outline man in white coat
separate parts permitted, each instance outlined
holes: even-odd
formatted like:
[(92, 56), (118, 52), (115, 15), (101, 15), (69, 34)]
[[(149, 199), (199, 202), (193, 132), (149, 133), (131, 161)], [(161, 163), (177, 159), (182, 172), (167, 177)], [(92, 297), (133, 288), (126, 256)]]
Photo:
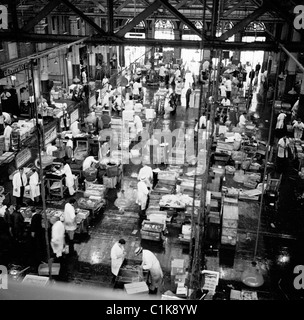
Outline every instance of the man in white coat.
[(149, 276), (148, 281), (150, 282), (149, 291), (150, 294), (157, 294), (157, 291), (161, 284), (162, 284), (163, 274), (159, 261), (155, 255), (149, 250), (143, 249), (142, 247), (138, 247), (135, 251), (135, 255), (138, 256), (142, 253), (142, 262), (141, 266), (143, 270), (148, 270), (149, 272)]
[(75, 230), (77, 229), (76, 213), (75, 208), (76, 200), (73, 198), (71, 198), (68, 203), (65, 204), (63, 216), (64, 222), (65, 231), (67, 232), (69, 239), (69, 250), (71, 254), (74, 250), (74, 248), (73, 243)]
[(65, 137), (66, 142), (65, 149), (65, 153), (67, 158), (72, 159), (74, 155), (72, 154), (74, 154), (73, 150), (74, 148), (73, 144), (73, 140), (68, 136)]
[(88, 169), (92, 166), (93, 163), (97, 163), (96, 164), (100, 162), (94, 158), (96, 157), (92, 156), (88, 156), (83, 162), (83, 171), (84, 171)]
[(6, 152), (10, 150), (11, 144), (11, 134), (13, 130), (11, 126), (10, 125), (5, 123), (5, 127), (3, 135), (4, 135), (4, 151), (6, 151)]
[(38, 202), (40, 194), (39, 177), (39, 176), (35, 168), (32, 168), (32, 173), (29, 179), (30, 193), (31, 200), (34, 202)]
[(69, 195), (72, 196), (75, 194), (75, 187), (74, 189), (75, 182), (74, 184), (75, 175), (73, 175), (69, 164), (68, 164), (66, 160), (63, 160), (63, 162), (64, 166), (62, 171), (65, 175), (65, 184), (69, 191)]
[(113, 283), (114, 283), (118, 274), (119, 270), (123, 263), (126, 255), (125, 248), (125, 243), (126, 243), (124, 239), (120, 239), (120, 240), (116, 242), (113, 246), (111, 250), (111, 271), (113, 275), (112, 282)]
[(63, 252), (64, 252), (65, 246), (65, 228), (63, 223), (58, 216), (53, 216), (50, 221), (52, 225), (51, 236), (51, 245), (53, 252), (56, 256), (57, 258), (61, 257)]
[(23, 206), (23, 199), (25, 187), (27, 185), (28, 181), (28, 180), (23, 168), (19, 168), (19, 170), (18, 172), (14, 174), (12, 184), (13, 182), (13, 196), (17, 197), (16, 198), (16, 204), (20, 206)]
[(134, 125), (136, 129), (136, 134), (139, 135), (140, 135), (143, 129), (143, 126), (142, 121), (138, 115), (134, 114), (133, 119)]
[(140, 207), (140, 213), (139, 215), (143, 218), (144, 218), (146, 213), (147, 205), (149, 190), (145, 182), (145, 179), (143, 179), (139, 181), (137, 185), (137, 198), (136, 202)]
[(144, 180), (144, 181), (149, 189), (150, 188), (152, 187), (153, 175), (153, 171), (151, 167), (149, 166), (143, 160), (143, 166), (139, 171), (138, 176), (138, 180)]

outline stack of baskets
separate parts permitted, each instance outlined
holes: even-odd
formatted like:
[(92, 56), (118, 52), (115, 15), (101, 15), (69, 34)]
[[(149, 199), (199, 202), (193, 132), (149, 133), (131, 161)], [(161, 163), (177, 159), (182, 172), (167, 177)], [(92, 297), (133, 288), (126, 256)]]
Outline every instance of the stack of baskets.
[(97, 168), (89, 167), (91, 168), (86, 169), (83, 173), (84, 176), (87, 181), (92, 181), (96, 180), (97, 176)]

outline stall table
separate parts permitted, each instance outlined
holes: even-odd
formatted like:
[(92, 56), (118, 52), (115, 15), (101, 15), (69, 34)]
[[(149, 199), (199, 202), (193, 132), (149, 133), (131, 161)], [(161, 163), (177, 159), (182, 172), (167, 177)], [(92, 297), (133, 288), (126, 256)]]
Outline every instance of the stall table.
[(162, 240), (162, 236), (164, 225), (161, 223), (154, 222), (146, 220), (144, 220), (142, 224), (142, 227), (140, 231), (142, 240), (143, 239), (156, 241), (160, 241)]
[(64, 193), (67, 189), (67, 187), (65, 185), (64, 178), (65, 180), (64, 175), (58, 175), (57, 177), (54, 175), (47, 175), (45, 178), (46, 183), (48, 192), (48, 199), (49, 199), (53, 196), (62, 198), (64, 197)]

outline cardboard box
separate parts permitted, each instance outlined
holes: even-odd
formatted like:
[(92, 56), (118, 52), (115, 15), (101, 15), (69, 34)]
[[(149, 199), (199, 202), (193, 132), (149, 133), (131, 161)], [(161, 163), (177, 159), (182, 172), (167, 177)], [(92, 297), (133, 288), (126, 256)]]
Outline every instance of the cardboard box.
[(184, 259), (173, 259), (171, 263), (171, 275), (184, 274), (185, 272), (185, 263)]
[(175, 284), (177, 284), (181, 283), (185, 284), (185, 282), (187, 278), (187, 274), (177, 274), (175, 277), (175, 281), (174, 279)]
[(242, 300), (241, 295), (241, 291), (235, 290), (232, 289), (230, 293), (230, 300)]
[(107, 188), (115, 188), (117, 183), (117, 179), (116, 175), (115, 177), (107, 177), (105, 174), (103, 177), (103, 185)]
[(49, 279), (48, 277), (33, 275), (26, 275), (22, 281), (22, 283), (26, 283), (28, 284), (41, 286), (45, 286), (49, 283)]
[[(38, 268), (38, 272), (39, 276), (48, 276), (49, 274), (49, 267), (47, 263), (41, 263)], [(59, 275), (60, 269), (60, 263), (52, 263), (51, 270), (52, 275)]]
[(149, 289), (145, 281), (140, 281), (142, 282), (134, 282), (126, 284), (124, 284), (124, 287), (127, 294), (145, 294), (149, 292)]

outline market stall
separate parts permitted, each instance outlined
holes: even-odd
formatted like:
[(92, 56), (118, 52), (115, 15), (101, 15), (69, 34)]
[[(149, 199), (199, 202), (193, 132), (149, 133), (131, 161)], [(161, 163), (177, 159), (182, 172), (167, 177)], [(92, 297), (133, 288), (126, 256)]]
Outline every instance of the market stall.
[[(89, 223), (89, 211), (84, 209), (78, 208), (77, 207), (75, 211), (76, 215), (77, 228), (75, 232), (78, 233), (88, 233)], [(29, 207), (21, 207), (20, 211), (23, 217), (24, 217), (24, 221), (26, 224), (30, 224), (33, 213), (32, 211), (34, 208), (36, 213), (37, 211), (41, 214), (43, 209), (35, 207), (36, 208), (32, 207), (28, 206)], [(53, 216), (62, 217), (64, 212), (64, 209), (54, 208), (49, 208), (51, 207), (45, 209), (46, 216), (48, 220), (48, 224), (49, 228), (51, 225), (50, 221)], [(42, 219), (42, 227), (45, 228), (46, 222), (45, 224), (44, 216), (43, 214)]]

